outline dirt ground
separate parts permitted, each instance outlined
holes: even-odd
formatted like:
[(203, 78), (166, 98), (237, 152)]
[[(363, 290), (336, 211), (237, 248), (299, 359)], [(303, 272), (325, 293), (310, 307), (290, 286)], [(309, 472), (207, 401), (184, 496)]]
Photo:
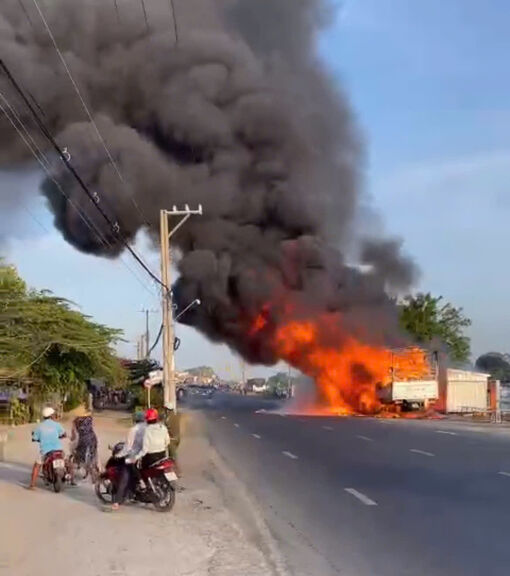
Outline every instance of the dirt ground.
[[(198, 416), (187, 415), (184, 438), (181, 445), (180, 458), (184, 474), (182, 481), (184, 491), (177, 494), (177, 502), (172, 512), (162, 514), (140, 505), (128, 505), (116, 513), (105, 513), (95, 495), (92, 485), (85, 481), (76, 488), (67, 487), (63, 493), (55, 494), (42, 486), (35, 493), (25, 489), (36, 448), (30, 441), (31, 426), (11, 429), (4, 453), (5, 461), (0, 463), (0, 576), (19, 576), (70, 574), (77, 576), (150, 576), (154, 575), (219, 576), (260, 576), (274, 573), (274, 569), (257, 543), (256, 531), (249, 530), (225, 504), (220, 471), (214, 465), (210, 447), (203, 433)], [(104, 461), (109, 444), (124, 438), (128, 423), (117, 414), (107, 413), (96, 418), (96, 426), (100, 442), (100, 452)]]

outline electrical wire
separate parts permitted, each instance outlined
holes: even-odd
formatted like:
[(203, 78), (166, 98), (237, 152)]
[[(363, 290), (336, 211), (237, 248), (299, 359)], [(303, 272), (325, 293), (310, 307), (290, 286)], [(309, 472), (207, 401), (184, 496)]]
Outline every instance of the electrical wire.
[(159, 331), (154, 343), (153, 344), (148, 351), (148, 354), (146, 355), (150, 356), (150, 355), (156, 347), (159, 342), (162, 335), (163, 329), (163, 324), (161, 324)]
[(178, 24), (177, 25), (176, 11), (175, 7), (174, 0), (168, 0), (170, 9), (172, 14), (172, 18), (174, 30), (175, 40), (176, 47), (179, 43)]
[(120, 16), (118, 6), (118, 0), (112, 0), (114, 1), (114, 5), (117, 17), (117, 20), (119, 24), (120, 22)]
[(122, 244), (129, 252), (152, 279), (169, 294), (169, 289), (150, 269), (142, 259), (121, 234), (118, 222), (114, 222), (99, 205), (96, 199), (98, 196), (93, 194), (70, 162), (53, 137), (44, 123), (39, 117), (19, 85), (2, 59), (0, 59), (0, 68), (2, 68), (10, 81), (30, 111), (39, 128), (63, 162), (67, 169), (69, 170), (89, 199), (99, 212), (103, 218), (109, 225), (114, 233), (118, 236)]
[(149, 33), (149, 28), (148, 19), (145, 2), (144, 0), (140, 0), (142, 6), (144, 17), (146, 28), (146, 29)]
[(49, 234), (51, 232), (50, 231), (35, 215), (23, 202), (21, 205), (24, 211), (28, 213), (31, 218), (37, 223), (39, 227)]
[[(8, 108), (10, 113), (23, 129), (23, 133), (19, 128), (4, 107), (0, 101), (0, 109), (15, 129), (20, 137), (43, 169), (46, 174), (53, 182), (61, 193), (73, 208), (90, 231), (97, 236), (104, 246), (112, 248), (112, 246), (90, 219), (76, 206), (59, 183), (50, 172), (51, 167), (49, 162), (31, 135), (23, 122), (15, 110), (10, 104), (3, 94), (0, 91), (0, 98)], [(141, 285), (146, 290), (153, 296), (154, 294), (127, 263), (121, 258), (122, 263)], [(42, 225), (26, 207), (25, 208), (38, 224), (48, 232), (47, 228)]]
[[(122, 184), (125, 186), (126, 183), (96, 123), (85, 101), (65, 59), (58, 45), (51, 29), (39, 5), (37, 0), (32, 0), (39, 14), (53, 45), (72, 84), (86, 113), (89, 120), (94, 128), (95, 132), (105, 151), (109, 160)], [(129, 196), (130, 199), (141, 218), (144, 225), (149, 226), (147, 220), (136, 201), (130, 194)], [(145, 5), (142, 0), (146, 21), (148, 27)]]
[(46, 353), (54, 343), (55, 342), (50, 342), (38, 356), (29, 364), (18, 370), (12, 374), (5, 377), (3, 378), (11, 379), (16, 377), (20, 375), (33, 365), (39, 361)]
[(32, 20), (22, 0), (17, 0), (19, 5), (26, 17), (32, 29), (34, 29), (34, 25)]

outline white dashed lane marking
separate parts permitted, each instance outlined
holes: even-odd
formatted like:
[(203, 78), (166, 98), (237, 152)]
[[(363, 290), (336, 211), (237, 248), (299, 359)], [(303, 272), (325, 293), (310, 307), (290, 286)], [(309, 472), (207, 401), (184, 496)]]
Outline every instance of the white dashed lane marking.
[(418, 454), (429, 457), (433, 457), (435, 456), (433, 453), (425, 451), (418, 449), (410, 449), (410, 452), (417, 454)]
[(259, 440), (261, 439), (261, 436), (257, 434), (252, 434), (253, 437)]
[(353, 488), (345, 488), (345, 491), (353, 496), (367, 506), (377, 506), (377, 503), (369, 497)]
[(448, 431), (442, 430), (436, 430), (436, 433), (446, 435), (456, 436), (458, 434), (455, 432)]
[(373, 442), (373, 439), (363, 435), (357, 435), (357, 439), (358, 438), (367, 442)]
[(330, 426), (324, 426), (322, 427), (324, 430), (333, 431), (334, 429), (334, 428)]
[(281, 453), (289, 458), (296, 460), (298, 459), (298, 456), (288, 451), (284, 451)]
[(502, 471), (498, 472), (498, 474), (503, 476), (510, 477), (510, 472), (509, 472)]
[(234, 427), (238, 428), (241, 426), (237, 423), (234, 423)]

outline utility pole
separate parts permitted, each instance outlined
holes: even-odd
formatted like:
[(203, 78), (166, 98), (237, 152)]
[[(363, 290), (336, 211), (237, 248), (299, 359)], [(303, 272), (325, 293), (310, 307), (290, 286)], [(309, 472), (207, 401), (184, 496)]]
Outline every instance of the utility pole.
[(246, 395), (247, 391), (246, 386), (247, 386), (246, 377), (246, 364), (244, 360), (245, 359), (241, 359), (241, 393)]
[[(175, 341), (173, 311), (173, 297), (171, 289), (171, 260), (170, 239), (185, 222), (193, 215), (202, 215), (202, 206), (198, 205), (198, 209), (193, 210), (186, 204), (184, 210), (180, 210), (174, 205), (171, 211), (165, 210), (160, 210), (160, 232), (161, 254), (162, 297), (163, 325), (163, 389), (164, 403), (172, 403), (176, 411), (175, 360)], [(169, 226), (169, 216), (180, 217), (178, 222), (171, 230)]]
[(145, 314), (146, 325), (145, 336), (145, 350), (142, 349), (141, 354), (141, 359), (150, 359), (150, 338), (149, 317), (150, 313), (156, 313), (156, 310), (148, 309), (141, 309), (141, 313)]
[(139, 360), (143, 360), (145, 357), (145, 351), (146, 347), (145, 340), (145, 336), (143, 333), (140, 337), (139, 342)]

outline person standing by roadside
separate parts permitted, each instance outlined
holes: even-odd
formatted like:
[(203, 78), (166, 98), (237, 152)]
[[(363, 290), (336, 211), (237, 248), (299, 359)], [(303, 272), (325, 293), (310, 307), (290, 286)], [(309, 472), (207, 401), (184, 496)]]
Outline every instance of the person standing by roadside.
[(71, 473), (72, 481), (74, 484), (74, 468), (82, 466), (91, 473), (93, 482), (98, 470), (97, 449), (98, 445), (97, 436), (94, 429), (92, 414), (86, 408), (82, 408), (75, 412), (76, 416), (73, 422), (71, 436), (71, 441), (73, 457), (73, 469)]
[(172, 402), (167, 402), (164, 407), (165, 409), (163, 419), (164, 424), (167, 428), (170, 437), (169, 456), (175, 461), (175, 470), (178, 477), (181, 477), (181, 471), (178, 462), (177, 456), (181, 438), (181, 415), (176, 412), (175, 407)]

